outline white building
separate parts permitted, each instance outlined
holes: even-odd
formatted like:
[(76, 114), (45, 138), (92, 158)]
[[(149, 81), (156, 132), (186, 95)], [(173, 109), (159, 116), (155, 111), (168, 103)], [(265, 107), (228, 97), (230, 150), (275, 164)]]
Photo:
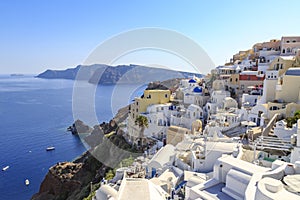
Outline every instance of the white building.
[(192, 128), (192, 123), (197, 120), (202, 120), (203, 118), (204, 113), (201, 107), (197, 105), (192, 104), (188, 106), (187, 109), (183, 109), (178, 113), (175, 115), (171, 115), (171, 125), (179, 126), (190, 129)]
[(186, 104), (193, 104), (198, 105), (202, 107), (206, 102), (209, 97), (207, 96), (205, 96), (203, 87), (199, 86), (197, 86), (190, 88), (186, 88), (182, 90), (183, 94), (183, 103)]
[(276, 89), (276, 85), (278, 81), (278, 71), (274, 70), (269, 70), (271, 71), (266, 71), (266, 74), (263, 86), (263, 94), (259, 102), (261, 104), (266, 103), (275, 99)]
[(290, 140), (293, 135), (297, 133), (297, 127), (295, 123), (294, 126), (292, 128), (288, 128), (287, 125), (286, 121), (282, 120), (281, 120), (277, 122), (276, 123), (274, 127), (274, 135), (275, 135), (279, 138), (281, 139)]
[(218, 159), (214, 165), (213, 178), (212, 178), (189, 189), (189, 193), (185, 198), (189, 200), (194, 199), (216, 199), (216, 195), (220, 199), (228, 199), (249, 200), (262, 199), (266, 200), (277, 199), (300, 199), (299, 195), (290, 192), (285, 189), (280, 181), (282, 178), (286, 178), (288, 174), (293, 175), (297, 174), (298, 165), (293, 165), (280, 161), (279, 162), (275, 161), (272, 165), (272, 169), (259, 166), (233, 157), (229, 155), (227, 155)]
[(151, 182), (150, 180), (137, 178), (123, 178), (120, 187), (118, 191), (109, 185), (103, 185), (97, 190), (96, 195), (96, 199), (99, 200), (137, 200), (145, 199), (152, 200), (166, 200), (169, 196), (169, 194), (164, 191), (161, 187)]
[(281, 38), (281, 55), (295, 55), (298, 48), (299, 50), (300, 48), (300, 37), (298, 36), (285, 36)]
[(180, 82), (180, 88), (183, 88), (194, 87), (198, 85), (198, 80), (194, 77), (190, 79), (182, 79)]
[(293, 149), (291, 153), (291, 163), (297, 163), (295, 162), (300, 161), (300, 118), (297, 122), (297, 130), (296, 135), (297, 133), (296, 139), (297, 137), (296, 141), (296, 145)]
[(236, 100), (230, 97), (226, 97), (224, 98), (222, 104), (223, 102), (223, 109), (227, 110), (231, 108), (237, 108), (238, 106), (238, 104)]
[(224, 100), (226, 97), (230, 97), (230, 92), (222, 90), (214, 90), (211, 95), (211, 99), (205, 106), (206, 109), (208, 114), (208, 118), (211, 115), (216, 113), (217, 112), (217, 108), (220, 109), (222, 109), (224, 106)]
[(146, 113), (142, 113), (142, 115), (148, 118), (148, 128), (145, 129), (144, 134), (144, 135), (161, 139), (161, 137), (165, 136), (166, 135), (166, 131), (168, 127), (170, 124), (171, 115), (175, 115), (178, 111), (177, 110), (178, 107), (171, 104), (171, 103), (168, 103), (164, 104), (154, 104), (147, 107), (147, 109)]
[(231, 142), (233, 141), (230, 142), (206, 141), (203, 147), (199, 146), (195, 150), (191, 151), (191, 169), (196, 172), (211, 172), (213, 169), (214, 164), (216, 160), (222, 156), (222, 154), (231, 154), (235, 151), (237, 147), (237, 143)]
[[(261, 96), (262, 95), (256, 94), (248, 94), (244, 93), (242, 96), (241, 103), (243, 107), (252, 107), (256, 105), (258, 100)], [(258, 93), (263, 93), (260, 91), (258, 91)]]
[(155, 176), (156, 174), (158, 175), (162, 174), (165, 170), (172, 166), (175, 160), (175, 156), (176, 152), (175, 153), (175, 148), (173, 145), (167, 144), (167, 145), (161, 148), (152, 158), (149, 162), (147, 166), (148, 168), (148, 176), (151, 177)]
[(292, 68), (288, 69), (283, 77), (278, 83), (276, 86), (276, 92), (275, 99), (285, 102), (300, 102), (300, 68), (298, 67), (296, 68)]

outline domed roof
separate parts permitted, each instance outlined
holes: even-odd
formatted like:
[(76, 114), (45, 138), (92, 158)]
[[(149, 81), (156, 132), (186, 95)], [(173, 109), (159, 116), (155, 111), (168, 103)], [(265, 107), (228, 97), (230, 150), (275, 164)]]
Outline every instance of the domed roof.
[(198, 93), (202, 93), (202, 88), (200, 87), (195, 87), (193, 90), (193, 92)]
[(196, 83), (196, 80), (192, 79), (191, 80), (190, 78), (189, 83)]

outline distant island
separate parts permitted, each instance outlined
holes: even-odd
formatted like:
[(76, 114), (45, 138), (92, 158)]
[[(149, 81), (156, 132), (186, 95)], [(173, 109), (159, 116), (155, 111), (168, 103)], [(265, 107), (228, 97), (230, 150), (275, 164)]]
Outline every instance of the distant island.
[(9, 74), (11, 75), (9, 76), (16, 77), (24, 76), (24, 74), (14, 73), (13, 74)]
[[(169, 70), (171, 69), (166, 69), (150, 67), (138, 65), (124, 65), (112, 66), (101, 64), (95, 64), (93, 65), (79, 65), (74, 68), (69, 68), (65, 70), (51, 70), (49, 69), (42, 73), (36, 76), (37, 78), (52, 79), (56, 79), (85, 80), (93, 84), (109, 85), (118, 84), (127, 84), (146, 83), (154, 81), (162, 81), (167, 79), (178, 78), (185, 78), (193, 76), (202, 77), (202, 74), (188, 72)], [(79, 70), (80, 70), (80, 74), (78, 75)]]

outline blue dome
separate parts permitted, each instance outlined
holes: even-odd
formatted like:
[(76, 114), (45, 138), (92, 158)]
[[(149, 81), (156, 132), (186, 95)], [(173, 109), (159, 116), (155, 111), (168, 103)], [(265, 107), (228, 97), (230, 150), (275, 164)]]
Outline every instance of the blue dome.
[(191, 80), (190, 78), (189, 83), (196, 83), (196, 80), (192, 79)]
[(202, 93), (202, 88), (198, 87), (195, 87), (193, 90), (193, 92), (198, 93)]

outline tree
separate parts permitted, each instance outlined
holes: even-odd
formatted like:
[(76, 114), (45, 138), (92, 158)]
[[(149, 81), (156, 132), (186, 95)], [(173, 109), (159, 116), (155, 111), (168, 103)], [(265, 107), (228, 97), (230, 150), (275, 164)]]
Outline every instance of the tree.
[(139, 126), (140, 128), (139, 138), (140, 140), (141, 146), (143, 146), (142, 141), (143, 136), (144, 138), (144, 131), (147, 126), (148, 128), (148, 121), (147, 117), (140, 115), (136, 118), (135, 123), (135, 124)]
[(293, 124), (297, 123), (297, 120), (300, 119), (300, 110), (299, 110), (294, 113), (294, 117), (288, 117), (287, 120), (287, 127), (292, 128)]
[(296, 119), (300, 119), (300, 110), (296, 111), (294, 114), (294, 116)]

